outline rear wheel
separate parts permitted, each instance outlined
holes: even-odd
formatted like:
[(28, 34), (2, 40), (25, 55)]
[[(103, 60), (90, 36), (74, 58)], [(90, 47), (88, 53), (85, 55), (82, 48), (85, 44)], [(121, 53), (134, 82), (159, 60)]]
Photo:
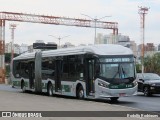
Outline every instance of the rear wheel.
[(120, 98), (118, 97), (112, 97), (110, 98), (112, 102), (113, 100), (113, 102), (118, 100)]
[(48, 96), (53, 96), (53, 87), (51, 83), (49, 83), (47, 91)]
[(80, 99), (84, 99), (84, 91), (82, 86), (80, 86), (77, 92), (77, 97)]
[(150, 96), (151, 95), (148, 87), (145, 87), (144, 90), (144, 95), (146, 96)]

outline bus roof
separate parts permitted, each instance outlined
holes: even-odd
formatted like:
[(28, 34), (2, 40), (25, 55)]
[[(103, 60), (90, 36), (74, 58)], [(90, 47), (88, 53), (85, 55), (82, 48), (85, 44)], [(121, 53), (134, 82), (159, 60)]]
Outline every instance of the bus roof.
[[(120, 45), (112, 44), (97, 44), (99, 45), (83, 46), (71, 48), (65, 48), (54, 50), (43, 51), (42, 53), (42, 57), (59, 56), (74, 55), (79, 54), (92, 53), (98, 55), (133, 55), (133, 54), (132, 50), (126, 47)], [(14, 58), (14, 60), (22, 59), (26, 59), (35, 58), (35, 52), (31, 53), (28, 53), (22, 54), (19, 56)]]

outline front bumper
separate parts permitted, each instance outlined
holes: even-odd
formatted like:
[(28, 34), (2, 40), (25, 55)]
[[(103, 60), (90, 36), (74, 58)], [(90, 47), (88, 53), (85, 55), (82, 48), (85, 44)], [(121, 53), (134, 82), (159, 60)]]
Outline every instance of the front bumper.
[(155, 94), (160, 94), (160, 86), (150, 86), (150, 93)]
[(119, 97), (130, 96), (138, 94), (137, 93), (137, 89), (138, 85), (134, 86), (133, 88), (121, 89), (111, 89), (99, 86), (98, 87), (96, 91), (95, 92), (95, 96), (96, 98), (100, 98), (115, 97)]

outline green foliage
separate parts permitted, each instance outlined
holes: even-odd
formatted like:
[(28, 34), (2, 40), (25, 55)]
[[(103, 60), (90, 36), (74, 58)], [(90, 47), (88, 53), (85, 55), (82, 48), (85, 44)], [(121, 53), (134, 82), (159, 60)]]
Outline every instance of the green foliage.
[[(5, 63), (10, 63), (11, 59), (11, 53), (5, 53)], [(18, 56), (18, 54), (14, 54), (14, 57)]]
[(136, 64), (136, 69), (137, 73), (141, 73), (141, 65), (140, 64)]
[(160, 53), (157, 53), (152, 56), (153, 57), (148, 56), (145, 58), (144, 59), (144, 72), (151, 72), (156, 73), (160, 75)]
[(6, 67), (6, 76), (9, 76), (10, 70), (10, 64), (7, 64)]

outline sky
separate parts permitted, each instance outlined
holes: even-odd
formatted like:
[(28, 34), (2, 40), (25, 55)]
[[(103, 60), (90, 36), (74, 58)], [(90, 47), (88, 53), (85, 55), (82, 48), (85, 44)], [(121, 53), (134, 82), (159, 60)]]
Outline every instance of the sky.
[[(85, 14), (93, 18), (101, 18), (105, 16), (110, 16), (103, 19), (101, 21), (112, 22), (118, 22), (119, 33), (130, 37), (130, 40), (134, 41), (138, 44), (142, 43), (141, 42), (140, 16), (138, 13), (138, 7), (150, 7), (147, 16), (146, 14), (145, 29), (145, 43), (149, 43), (153, 42), (155, 45), (160, 43), (160, 0), (0, 0), (0, 11), (26, 13), (33, 14), (46, 15), (61, 16), (73, 18), (91, 19), (81, 14)], [(15, 32), (14, 43), (21, 45), (21, 43), (31, 45), (37, 40), (43, 40), (45, 43), (50, 42), (54, 42), (58, 44), (58, 39), (57, 39), (48, 35), (51, 35), (56, 37), (60, 37), (69, 36), (61, 40), (61, 44), (68, 42), (76, 45), (83, 44), (94, 44), (94, 37), (95, 33), (94, 28), (86, 28), (57, 25), (49, 25), (45, 24), (17, 22), (11, 21), (7, 21), (5, 31), (6, 29), (6, 34), (5, 38), (6, 43), (11, 42), (11, 31), (8, 26), (13, 23), (17, 25)], [(108, 34), (112, 33), (112, 30), (101, 29), (97, 29), (97, 33)]]

